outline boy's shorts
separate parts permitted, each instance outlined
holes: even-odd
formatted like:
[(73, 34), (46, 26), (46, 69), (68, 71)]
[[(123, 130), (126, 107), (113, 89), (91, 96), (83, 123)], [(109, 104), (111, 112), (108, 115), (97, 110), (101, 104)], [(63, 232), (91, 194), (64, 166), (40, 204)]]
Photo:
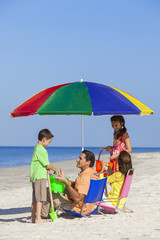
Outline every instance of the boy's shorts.
[(32, 199), (33, 202), (43, 202), (47, 200), (47, 194), (46, 183), (46, 179), (41, 179), (37, 180), (34, 180), (36, 181), (32, 183), (33, 192)]

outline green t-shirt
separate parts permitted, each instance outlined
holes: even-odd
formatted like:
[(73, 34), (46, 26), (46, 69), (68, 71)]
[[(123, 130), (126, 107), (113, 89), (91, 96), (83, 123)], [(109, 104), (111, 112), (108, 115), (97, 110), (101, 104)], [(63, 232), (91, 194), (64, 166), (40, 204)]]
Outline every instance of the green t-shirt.
[(47, 151), (42, 145), (38, 144), (37, 144), (34, 149), (34, 150), (31, 163), (30, 169), (31, 173), (30, 176), (30, 180), (31, 182), (35, 182), (36, 179), (47, 179), (47, 170), (46, 166), (50, 164), (48, 159), (48, 155)]

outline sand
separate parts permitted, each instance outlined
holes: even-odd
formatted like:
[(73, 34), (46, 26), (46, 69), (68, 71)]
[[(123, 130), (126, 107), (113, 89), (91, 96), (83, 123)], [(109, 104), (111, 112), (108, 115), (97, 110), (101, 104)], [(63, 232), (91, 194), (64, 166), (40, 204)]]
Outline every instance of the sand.
[[(29, 181), (30, 170), (29, 166), (13, 168), (0, 169), (0, 239), (19, 239), (28, 240), (53, 239), (57, 240), (68, 239), (85, 239), (89, 240), (116, 239), (126, 240), (131, 239), (160, 239), (160, 153), (143, 153), (139, 154), (131, 154), (133, 163), (135, 170), (133, 181), (126, 205), (128, 208), (133, 210), (133, 213), (123, 213), (119, 212), (114, 215), (110, 214), (102, 215), (93, 215), (88, 218), (78, 218), (66, 217), (63, 215), (57, 220), (43, 224), (30, 224), (30, 211), (32, 191), (31, 184)], [(66, 176), (69, 176), (73, 180), (75, 179), (79, 170), (75, 167), (76, 165), (75, 161), (67, 161), (54, 163), (55, 167), (63, 169)], [(102, 157), (106, 159), (106, 155)]]

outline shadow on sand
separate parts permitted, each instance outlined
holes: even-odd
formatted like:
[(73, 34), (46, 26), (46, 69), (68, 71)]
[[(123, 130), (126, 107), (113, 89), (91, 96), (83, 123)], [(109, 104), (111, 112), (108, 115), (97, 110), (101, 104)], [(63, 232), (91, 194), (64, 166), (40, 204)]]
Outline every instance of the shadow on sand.
[(15, 218), (12, 216), (12, 218), (4, 219), (1, 218), (2, 215), (6, 216), (7, 215), (21, 214), (24, 213), (31, 213), (31, 207), (26, 207), (22, 208), (16, 208), (4, 209), (0, 209), (0, 222), (12, 222), (17, 221), (19, 222), (28, 223), (27, 219), (28, 220), (30, 219), (30, 215), (29, 217), (25, 217)]

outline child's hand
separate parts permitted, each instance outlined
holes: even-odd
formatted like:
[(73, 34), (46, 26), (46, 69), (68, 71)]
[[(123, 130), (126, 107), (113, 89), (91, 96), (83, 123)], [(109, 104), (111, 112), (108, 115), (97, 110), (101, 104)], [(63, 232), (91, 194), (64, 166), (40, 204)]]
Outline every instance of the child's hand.
[(111, 157), (110, 155), (110, 160), (113, 160), (114, 159), (114, 155), (112, 155)]
[(110, 157), (111, 160), (118, 158), (119, 154), (115, 154), (111, 156)]
[(60, 171), (56, 169), (55, 172), (58, 176)]
[(108, 169), (108, 162), (106, 161), (101, 161), (101, 168), (102, 172), (103, 170), (107, 171)]
[(107, 171), (108, 171), (108, 165), (109, 167), (108, 162), (106, 162), (106, 164), (104, 166), (104, 170)]
[(111, 151), (112, 150), (112, 146), (109, 146), (105, 147), (106, 151)]

